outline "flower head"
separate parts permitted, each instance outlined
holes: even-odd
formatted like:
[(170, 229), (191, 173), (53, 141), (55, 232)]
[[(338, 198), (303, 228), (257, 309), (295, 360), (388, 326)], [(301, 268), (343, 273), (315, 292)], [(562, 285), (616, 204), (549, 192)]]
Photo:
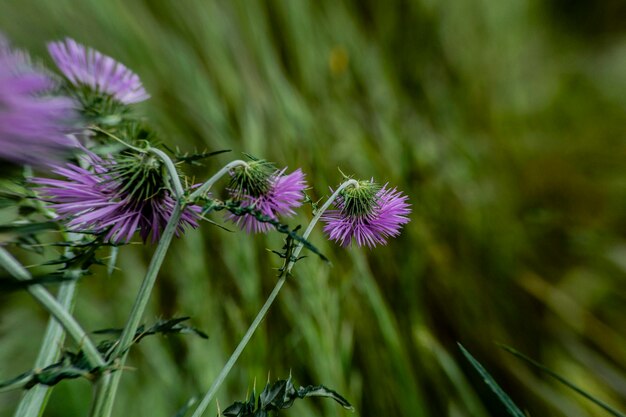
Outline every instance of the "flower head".
[[(91, 166), (90, 170), (71, 164), (55, 168), (54, 172), (65, 178), (61, 180), (44, 178), (34, 178), (33, 182), (43, 186), (39, 191), (51, 203), (50, 207), (56, 211), (67, 223), (69, 230), (98, 234), (103, 233), (105, 240), (114, 243), (128, 243), (138, 229), (144, 243), (151, 235), (151, 242), (156, 242), (170, 219), (176, 203), (169, 191), (164, 187), (162, 182), (155, 188), (151, 187), (152, 181), (158, 178), (156, 173), (150, 172), (149, 163), (131, 173), (124, 173), (118, 162), (107, 161), (91, 154), (86, 159)], [(188, 206), (183, 213), (176, 232), (177, 236), (183, 232), (186, 226), (197, 227), (197, 221), (200, 208), (196, 206)], [(141, 180), (137, 174), (136, 179), (127, 176), (138, 172), (145, 176)]]
[(6, 40), (0, 34), (0, 158), (15, 164), (28, 164), (42, 167), (59, 161), (75, 147), (76, 141), (67, 136), (71, 122), (75, 115), (73, 111), (74, 104), (69, 98), (50, 95), (57, 85), (55, 80), (46, 72), (32, 64), (28, 56), (23, 52), (12, 50)]
[(336, 241), (345, 247), (349, 246), (354, 238), (358, 246), (374, 247), (378, 244), (386, 244), (388, 238), (399, 235), (401, 227), (409, 221), (408, 215), (411, 211), (407, 202), (408, 197), (395, 189), (388, 188), (387, 184), (381, 187), (371, 181), (360, 181), (358, 186), (347, 187), (338, 195), (335, 201), (336, 210), (329, 210), (321, 217), (325, 224), (324, 229), (330, 239)]
[[(285, 175), (286, 168), (281, 170), (274, 170), (272, 165), (264, 161), (253, 161), (246, 167), (242, 167), (231, 174), (231, 185), (229, 189), (232, 198), (240, 202), (241, 207), (252, 207), (262, 215), (273, 220), (278, 220), (278, 216), (289, 216), (296, 213), (293, 209), (302, 205), (303, 193), (307, 186), (303, 172), (299, 169), (289, 174)], [(257, 233), (269, 231), (272, 227), (270, 223), (261, 221), (252, 214), (235, 215), (230, 213), (227, 218), (249, 233), (253, 232)]]
[(72, 39), (66, 38), (65, 41), (52, 42), (48, 44), (49, 53), (62, 73), (67, 77), (70, 82), (76, 86), (87, 86), (97, 93), (108, 94), (124, 104), (130, 104), (144, 101), (150, 97), (145, 90), (138, 76), (125, 66), (112, 58), (92, 49), (79, 44)]

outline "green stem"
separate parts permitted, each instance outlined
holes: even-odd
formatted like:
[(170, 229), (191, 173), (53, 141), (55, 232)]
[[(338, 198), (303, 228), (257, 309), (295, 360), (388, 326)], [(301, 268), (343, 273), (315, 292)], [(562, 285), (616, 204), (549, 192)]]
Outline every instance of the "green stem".
[[(52, 316), (48, 322), (40, 350), (34, 365), (34, 369), (40, 369), (53, 363), (58, 359), (61, 347), (65, 338), (65, 333), (62, 327)], [(14, 417), (30, 417), (39, 416), (42, 414), (51, 390), (49, 386), (41, 385), (37, 385), (25, 392), (15, 412)], [(60, 287), (57, 297), (57, 301), (71, 314), (76, 286), (76, 281), (70, 281)]]
[[(46, 329), (40, 349), (34, 365), (34, 369), (41, 369), (58, 360), (65, 337), (65, 332), (63, 328), (54, 317), (50, 317)], [(27, 417), (42, 416), (49, 397), (52, 391), (52, 387), (39, 384), (24, 393), (13, 417)], [(57, 296), (57, 301), (72, 315), (77, 286), (77, 280), (82, 274), (74, 270), (68, 270), (64, 272), (71, 280), (60, 287)], [(51, 210), (47, 209), (42, 200), (35, 199), (38, 209), (48, 218), (54, 220), (59, 217)], [(68, 232), (62, 232), (61, 234), (66, 242), (80, 240), (81, 236)], [(33, 174), (30, 167), (25, 167), (24, 178), (30, 178)], [(71, 249), (66, 248), (65, 252), (66, 256), (72, 255)]]
[[(278, 281), (259, 312), (223, 368), (197, 407), (192, 417), (201, 417), (212, 400), (253, 335), (256, 330), (266, 315), (269, 309), (277, 297), (292, 269), (303, 247), (303, 243), (301, 241), (294, 250), (293, 255), (286, 268), (285, 272)], [(338, 187), (337, 189), (319, 210), (315, 214), (304, 233), (302, 237), (307, 239), (317, 222), (343, 189), (349, 186), (358, 186), (358, 182), (354, 180), (347, 180)]]
[(120, 138), (113, 134), (97, 126), (90, 126), (89, 129), (106, 135), (111, 138), (117, 141), (121, 144), (129, 148), (141, 153), (144, 153), (148, 150), (140, 148), (139, 148), (132, 145), (126, 142)]
[[(113, 388), (113, 379), (116, 375), (121, 374), (121, 370), (117, 372), (104, 374), (101, 378), (97, 380), (93, 386), (93, 399), (90, 410), (89, 416), (97, 416), (102, 414), (108, 403), (108, 396), (112, 391), (115, 397), (115, 391), (117, 388), (117, 383)], [(112, 408), (114, 397), (111, 401), (110, 407)], [(112, 411), (109, 408), (109, 413)]]
[[(97, 349), (88, 336), (71, 314), (68, 313), (64, 306), (60, 303), (41, 285), (30, 285), (28, 290), (46, 310), (48, 310), (57, 321), (62, 325), (65, 330), (75, 341), (80, 346), (92, 368), (101, 368), (106, 365)], [(14, 277), (22, 281), (26, 281), (32, 279), (29, 272), (7, 252), (5, 248), (0, 247), (0, 264)]]
[(204, 194), (223, 176), (234, 168), (238, 166), (244, 166), (248, 165), (246, 161), (240, 160), (234, 160), (226, 165), (221, 169), (201, 186), (192, 193), (189, 198), (189, 201), (194, 202), (198, 198)]
[[(174, 209), (152, 258), (147, 271), (136, 298), (127, 322), (119, 341), (110, 357), (116, 359), (118, 368), (123, 368), (131, 345), (147, 305), (159, 271), (179, 223), (183, 209), (182, 203), (179, 199)], [(121, 370), (111, 375), (110, 383), (102, 382), (102, 389), (98, 389), (91, 416), (110, 417), (117, 390), (122, 374)]]
[(175, 166), (171, 159), (162, 151), (158, 149), (150, 147), (148, 151), (156, 155), (161, 159), (165, 166), (167, 170), (174, 189), (175, 195), (180, 199), (184, 194), (184, 190), (183, 188)]

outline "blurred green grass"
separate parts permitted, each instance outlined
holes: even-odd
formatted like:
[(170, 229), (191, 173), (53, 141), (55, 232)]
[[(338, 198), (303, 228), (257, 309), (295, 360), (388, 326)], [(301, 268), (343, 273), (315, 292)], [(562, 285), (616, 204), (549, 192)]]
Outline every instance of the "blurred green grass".
[[(533, 415), (602, 416), (602, 412), (498, 349), (494, 341), (513, 346), (620, 408), (626, 408), (626, 289), (626, 181), (622, 171), (626, 155), (626, 23), (624, 6), (610, 0), (596, 2), (460, 0), (390, 2), (362, 1), (137, 1), (1, 0), (0, 28), (20, 46), (34, 51), (46, 61), (44, 41), (69, 36), (119, 59), (139, 74), (154, 98), (138, 109), (160, 128), (165, 143), (185, 149), (202, 148), (248, 152), (306, 172), (317, 199), (340, 181), (339, 171), (394, 184), (409, 194), (413, 210), (412, 220), (400, 238), (377, 250), (338, 249), (317, 232), (312, 241), (333, 259), (332, 268), (311, 257), (297, 266), (295, 275), (218, 396), (222, 405), (242, 398), (253, 382), (292, 374), (298, 384), (324, 383), (349, 397), (361, 416), (502, 416), (504, 412), (456, 350), (460, 340), (515, 399)], [(188, 314), (212, 339), (175, 338), (144, 340), (134, 354), (116, 408), (117, 415), (169, 416), (190, 397), (209, 386), (271, 289), (278, 261), (264, 249), (280, 247), (280, 238), (228, 233), (208, 225), (176, 242), (167, 260), (146, 318)], [(94, 276), (82, 282), (76, 313), (88, 329), (123, 325), (152, 248), (133, 247), (122, 250), (118, 271), (112, 277)], [(23, 371), (32, 363), (46, 317), (24, 294), (7, 296), (0, 308), (0, 380)], [(89, 403), (89, 383), (73, 380), (56, 387), (46, 416), (83, 415)], [(333, 404), (310, 401), (287, 413), (304, 417), (346, 415)], [(229, 159), (222, 155), (194, 173), (202, 179)], [(0, 415), (11, 415), (17, 395), (1, 395)]]

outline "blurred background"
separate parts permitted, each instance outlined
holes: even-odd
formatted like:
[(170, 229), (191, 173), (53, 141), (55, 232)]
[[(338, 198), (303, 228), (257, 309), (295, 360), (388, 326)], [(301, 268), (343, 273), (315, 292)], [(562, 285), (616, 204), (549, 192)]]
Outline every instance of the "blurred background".
[[(488, 369), (519, 406), (534, 416), (602, 416), (606, 413), (499, 348), (496, 342), (513, 346), (623, 411), (626, 403), (626, 3), (619, 0), (492, 0), (338, 1), (84, 0), (0, 0), (0, 31), (50, 65), (44, 42), (69, 36), (118, 59), (139, 74), (153, 98), (136, 109), (158, 127), (165, 144), (188, 151), (231, 149), (191, 173), (203, 179), (243, 151), (307, 173), (313, 199), (328, 197), (328, 187), (339, 184), (342, 172), (396, 185), (410, 196), (413, 218), (399, 238), (378, 249), (341, 248), (326, 241), (319, 228), (311, 239), (332, 261), (331, 267), (312, 257), (303, 260), (217, 397), (223, 408), (267, 380), (292, 375), (297, 384), (324, 384), (344, 394), (355, 406), (357, 416), (505, 416), (506, 412), (457, 350), (459, 341)], [(280, 249), (281, 236), (255, 236), (227, 232), (208, 224), (174, 242), (144, 321), (186, 315), (211, 337), (208, 341), (193, 337), (147, 338), (133, 351), (115, 410), (117, 416), (171, 416), (190, 396), (206, 391), (272, 288), (280, 260), (265, 249)], [(87, 329), (122, 327), (154, 246), (122, 248), (117, 271), (109, 278), (102, 267), (81, 282), (75, 313)], [(10, 294), (0, 303), (0, 380), (8, 379), (32, 367), (47, 316), (27, 294)], [(85, 416), (92, 391), (88, 381), (61, 382), (55, 389), (45, 416)], [(307, 399), (283, 414), (303, 417), (352, 415), (330, 401)], [(20, 395), (0, 395), (0, 416), (11, 416)], [(311, 212), (305, 210), (289, 224), (307, 223)]]

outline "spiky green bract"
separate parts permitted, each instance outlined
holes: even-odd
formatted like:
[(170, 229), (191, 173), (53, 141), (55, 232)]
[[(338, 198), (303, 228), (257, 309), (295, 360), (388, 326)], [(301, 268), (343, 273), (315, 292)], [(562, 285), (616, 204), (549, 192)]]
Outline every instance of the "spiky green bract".
[[(279, 216), (291, 216), (295, 214), (294, 209), (302, 205), (303, 193), (307, 186), (304, 173), (299, 169), (289, 174), (285, 174), (286, 168), (275, 172), (266, 180), (267, 190), (262, 194), (255, 196), (245, 193), (232, 195), (233, 199), (241, 204), (242, 207), (252, 207), (257, 210), (265, 217), (272, 219), (277, 220)], [(247, 232), (264, 233), (272, 229), (270, 224), (264, 221), (260, 221), (254, 216), (247, 214), (238, 216), (233, 213), (226, 218), (237, 224), (242, 230), (246, 230)]]
[(370, 215), (375, 208), (377, 203), (377, 194), (380, 190), (382, 186), (372, 181), (362, 180), (358, 182), (358, 186), (345, 188), (340, 194), (343, 202), (343, 210), (346, 215), (354, 217), (360, 217)]
[(236, 199), (241, 199), (245, 197), (259, 197), (267, 194), (271, 186), (270, 179), (276, 170), (276, 167), (271, 163), (265, 160), (259, 159), (254, 159), (243, 166), (238, 166), (231, 171), (231, 180), (228, 188), (232, 196)]
[(109, 95), (97, 92), (86, 86), (76, 86), (67, 90), (71, 94), (79, 105), (79, 110), (86, 120), (95, 124), (109, 127), (118, 125), (128, 114), (130, 110), (128, 106)]
[(164, 169), (162, 161), (154, 154), (145, 152), (138, 152), (131, 150), (127, 150), (120, 153), (116, 158), (114, 162), (110, 163), (108, 170), (113, 180), (117, 181), (121, 187), (119, 191), (136, 200), (141, 201), (161, 196), (166, 190), (166, 173)]

